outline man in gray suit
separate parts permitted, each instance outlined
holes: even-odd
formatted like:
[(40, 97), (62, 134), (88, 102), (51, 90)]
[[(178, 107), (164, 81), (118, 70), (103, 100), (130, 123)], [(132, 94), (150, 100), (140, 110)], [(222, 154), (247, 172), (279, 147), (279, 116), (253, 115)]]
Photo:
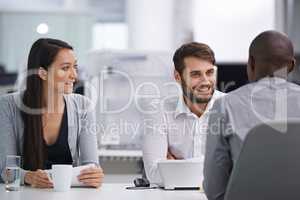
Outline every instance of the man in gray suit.
[(247, 70), (248, 76), (250, 83), (230, 93), (226, 96), (216, 101), (213, 107), (214, 113), (211, 113), (208, 125), (209, 127), (207, 138), (204, 169), (204, 190), (209, 200), (222, 200), (234, 165), (237, 160), (243, 144), (243, 142), (250, 129), (259, 124), (274, 121), (288, 120), (291, 118), (300, 118), (300, 89), (296, 84), (286, 81), (288, 73), (293, 70), (295, 63), (293, 45), (286, 35), (275, 31), (267, 31), (258, 35), (252, 42), (249, 49), (249, 56)]

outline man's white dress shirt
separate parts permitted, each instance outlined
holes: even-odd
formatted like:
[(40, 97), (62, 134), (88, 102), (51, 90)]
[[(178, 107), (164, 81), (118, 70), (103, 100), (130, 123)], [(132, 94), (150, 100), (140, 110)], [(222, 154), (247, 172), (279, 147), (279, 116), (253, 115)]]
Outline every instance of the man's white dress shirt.
[(205, 142), (208, 120), (209, 112), (212, 107), (215, 100), (224, 95), (225, 94), (216, 90), (215, 91), (204, 112), (200, 117), (190, 111), (190, 110), (185, 103), (183, 96), (173, 98), (161, 103), (161, 108), (159, 109), (153, 114), (145, 116), (144, 122), (143, 151), (143, 158), (145, 170), (147, 177), (151, 183), (161, 184), (161, 180), (157, 166), (158, 161), (167, 159), (167, 155), (168, 149), (171, 154), (180, 159), (199, 158), (203, 159), (205, 147)]

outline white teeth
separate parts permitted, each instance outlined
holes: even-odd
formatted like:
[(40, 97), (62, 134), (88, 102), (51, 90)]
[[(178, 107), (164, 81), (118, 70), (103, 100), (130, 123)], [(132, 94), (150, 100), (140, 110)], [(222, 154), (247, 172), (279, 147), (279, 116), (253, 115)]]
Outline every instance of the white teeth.
[(210, 90), (208, 89), (210, 88), (206, 87), (204, 88), (196, 89), (200, 92), (206, 92)]

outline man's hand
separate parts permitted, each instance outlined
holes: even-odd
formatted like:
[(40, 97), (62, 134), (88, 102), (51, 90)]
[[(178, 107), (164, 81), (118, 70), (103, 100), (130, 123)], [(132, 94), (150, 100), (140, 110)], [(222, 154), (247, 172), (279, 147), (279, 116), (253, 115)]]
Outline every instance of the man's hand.
[(167, 155), (167, 159), (170, 160), (176, 160), (177, 159), (168, 149)]

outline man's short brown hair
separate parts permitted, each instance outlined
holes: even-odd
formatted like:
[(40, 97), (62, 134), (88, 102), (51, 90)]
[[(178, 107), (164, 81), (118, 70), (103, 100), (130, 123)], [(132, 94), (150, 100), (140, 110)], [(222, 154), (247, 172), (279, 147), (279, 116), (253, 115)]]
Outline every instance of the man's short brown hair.
[(209, 62), (215, 65), (215, 58), (214, 53), (211, 48), (207, 45), (203, 43), (193, 42), (185, 44), (184, 44), (179, 48), (175, 51), (175, 53), (173, 57), (173, 60), (176, 71), (178, 71), (181, 75), (185, 67), (184, 63), (184, 59), (188, 57), (195, 57)]

